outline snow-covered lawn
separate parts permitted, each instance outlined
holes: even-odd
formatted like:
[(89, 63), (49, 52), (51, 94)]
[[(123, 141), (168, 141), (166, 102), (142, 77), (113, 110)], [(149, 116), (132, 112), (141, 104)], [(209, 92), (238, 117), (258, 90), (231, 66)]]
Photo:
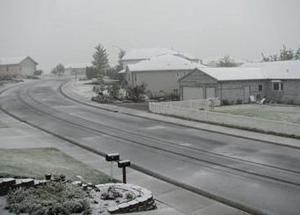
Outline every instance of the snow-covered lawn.
[(85, 81), (72, 81), (71, 84), (74, 92), (79, 95), (85, 98), (90, 99), (94, 96), (96, 96), (96, 95), (93, 91), (93, 86), (95, 85), (89, 84), (88, 83), (92, 82), (89, 80)]
[(268, 105), (248, 104), (245, 104), (241, 105), (235, 105), (225, 106), (215, 107), (214, 111), (220, 112), (246, 116), (251, 117), (256, 117), (258, 118), (274, 120), (291, 122), (296, 123), (300, 123), (300, 106), (284, 105)]

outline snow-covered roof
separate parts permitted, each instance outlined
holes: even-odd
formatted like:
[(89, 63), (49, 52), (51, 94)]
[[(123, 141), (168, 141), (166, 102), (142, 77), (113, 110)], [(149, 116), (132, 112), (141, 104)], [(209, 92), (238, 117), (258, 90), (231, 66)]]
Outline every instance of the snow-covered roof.
[(165, 55), (154, 57), (148, 60), (145, 60), (135, 64), (131, 64), (127, 66), (130, 71), (138, 72), (143, 71), (153, 71), (174, 70), (191, 70), (201, 66), (200, 64), (194, 63), (186, 59), (170, 54), (166, 54), (168, 55)]
[(278, 61), (276, 62), (252, 63), (246, 63), (239, 67), (226, 67), (208, 68), (210, 67), (202, 68), (198, 68), (198, 69), (216, 79), (220, 81), (241, 80), (256, 80), (271, 79), (275, 80), (278, 79), (300, 79), (300, 61)]
[(20, 63), (27, 58), (29, 58), (34, 62), (37, 64), (33, 59), (27, 56), (21, 56), (19, 57), (14, 57), (4, 58), (0, 58), (0, 65), (15, 65)]
[(69, 69), (68, 68), (72, 69), (77, 68), (83, 68), (90, 67), (93, 65), (90, 63), (73, 63), (65, 65), (65, 68)]
[(300, 79), (300, 60), (291, 60), (287, 61), (280, 61), (268, 62), (250, 63), (246, 63), (240, 66), (244, 68), (248, 67), (252, 67), (261, 68), (261, 69), (265, 76), (269, 79)]
[(253, 80), (266, 79), (260, 68), (251, 68), (231, 67), (221, 67), (211, 68), (207, 67), (205, 68), (197, 68), (201, 71), (205, 73), (219, 81), (241, 80)]
[(167, 54), (176, 54), (177, 52), (173, 50), (164, 48), (145, 48), (141, 49), (136, 49), (128, 51), (127, 50), (125, 54), (122, 59), (123, 60), (139, 60), (150, 59), (150, 58), (159, 56)]

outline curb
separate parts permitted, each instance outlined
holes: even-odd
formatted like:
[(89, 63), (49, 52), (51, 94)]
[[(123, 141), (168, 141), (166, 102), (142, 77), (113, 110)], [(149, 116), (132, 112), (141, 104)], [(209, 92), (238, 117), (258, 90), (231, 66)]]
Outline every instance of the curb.
[[(199, 128), (191, 125), (187, 125), (179, 123), (167, 121), (165, 120), (153, 118), (147, 116), (143, 116), (136, 114), (120, 111), (116, 109), (112, 109), (116, 107), (111, 107), (111, 109), (79, 100), (67, 94), (63, 89), (66, 84), (70, 82), (71, 81), (67, 81), (63, 83), (62, 83), (59, 88), (59, 92), (65, 97), (75, 102), (91, 107), (111, 112), (117, 112), (131, 116), (138, 117), (155, 121), (172, 124), (178, 126), (188, 127), (191, 128), (205, 131), (220, 134), (226, 135), (234, 137), (242, 138), (255, 141), (260, 141), (269, 144), (277, 145), (279, 146), (291, 148), (300, 149), (300, 144), (299, 146), (277, 142), (270, 141), (262, 139), (249, 137), (236, 134), (228, 133), (220, 131), (212, 130), (203, 128)], [(149, 112), (147, 112), (158, 116), (170, 117), (179, 119), (184, 120), (184, 119), (172, 116), (166, 115), (162, 115)], [(211, 123), (204, 122), (200, 122), (198, 123), (203, 123), (211, 125), (215, 125)], [(266, 134), (259, 132), (258, 133), (266, 135), (272, 135), (270, 134)], [(277, 136), (280, 138), (289, 138), (287, 137), (283, 137)], [(248, 130), (242, 129), (239, 130), (246, 131)], [(289, 139), (296, 140), (298, 139), (290, 138)], [(247, 131), (250, 132), (254, 132), (255, 134), (255, 131)], [(199, 121), (191, 121), (193, 122), (197, 122)], [(236, 128), (230, 128), (233, 129), (238, 129)], [(222, 125), (217, 125), (215, 126), (220, 126)], [(186, 120), (189, 121), (191, 120)]]

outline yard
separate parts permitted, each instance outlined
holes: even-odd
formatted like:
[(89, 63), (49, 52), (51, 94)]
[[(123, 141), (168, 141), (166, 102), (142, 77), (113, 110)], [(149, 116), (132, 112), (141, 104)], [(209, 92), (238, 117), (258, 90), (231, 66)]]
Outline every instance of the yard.
[(281, 121), (285, 121), (295, 123), (300, 123), (300, 106), (284, 105), (268, 105), (248, 104), (244, 104), (242, 105), (234, 105), (215, 107), (214, 111), (219, 112), (245, 116), (250, 117), (255, 117), (265, 119)]
[(109, 182), (110, 178), (105, 174), (93, 169), (58, 150), (53, 148), (36, 148), (34, 149), (0, 149), (0, 176), (16, 176), (23, 177), (44, 178), (44, 175), (48, 173), (64, 174), (67, 179), (76, 180), (76, 176), (79, 175), (83, 177), (86, 181), (91, 182), (96, 184)]

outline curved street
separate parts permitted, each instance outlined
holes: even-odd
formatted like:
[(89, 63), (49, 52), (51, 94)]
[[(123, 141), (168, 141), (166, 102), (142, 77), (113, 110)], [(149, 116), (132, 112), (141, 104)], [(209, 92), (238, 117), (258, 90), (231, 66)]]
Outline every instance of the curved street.
[(26, 83), (9, 89), (1, 94), (0, 99), (1, 109), (21, 120), (74, 143), (95, 150), (101, 154), (112, 152), (119, 152), (122, 158), (131, 160), (135, 168), (146, 173), (150, 174), (198, 193), (246, 210), (255, 209), (257, 213), (294, 215), (299, 214), (300, 194), (300, 149), (277, 145), (265, 142), (257, 141), (165, 123), (115, 112), (106, 111), (81, 104), (67, 98), (60, 93), (59, 88), (65, 81), (53, 79)]

